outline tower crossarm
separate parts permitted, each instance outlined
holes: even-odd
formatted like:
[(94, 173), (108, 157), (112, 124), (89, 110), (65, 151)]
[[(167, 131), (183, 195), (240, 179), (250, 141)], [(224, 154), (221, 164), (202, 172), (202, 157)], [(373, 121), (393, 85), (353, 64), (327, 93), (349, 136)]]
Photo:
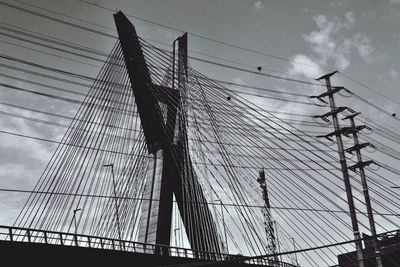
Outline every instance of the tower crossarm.
[(316, 98), (320, 100), (325, 97), (332, 95), (342, 90), (348, 91), (350, 91), (343, 87), (333, 87), (332, 90), (328, 91), (325, 92), (319, 95), (315, 96), (310, 96), (310, 98)]
[(365, 161), (359, 162), (351, 166), (349, 166), (349, 169), (353, 171), (355, 171), (357, 169), (363, 168), (370, 165), (371, 164), (375, 162), (372, 160), (368, 160), (370, 161)]
[(364, 143), (363, 143), (355, 145), (346, 149), (345, 151), (348, 153), (352, 154), (352, 152), (361, 150), (362, 149), (369, 146), (371, 146), (373, 145), (368, 142)]
[(314, 118), (323, 118), (338, 114), (339, 113), (340, 113), (347, 109), (347, 107), (339, 107), (335, 109), (326, 113), (321, 115), (316, 115), (312, 117)]
[(323, 137), (329, 139), (334, 136), (343, 135), (348, 135), (353, 133), (356, 132), (360, 131), (363, 128), (361, 127), (343, 127), (336, 131), (334, 131), (325, 135), (320, 135), (316, 137), (320, 138)]

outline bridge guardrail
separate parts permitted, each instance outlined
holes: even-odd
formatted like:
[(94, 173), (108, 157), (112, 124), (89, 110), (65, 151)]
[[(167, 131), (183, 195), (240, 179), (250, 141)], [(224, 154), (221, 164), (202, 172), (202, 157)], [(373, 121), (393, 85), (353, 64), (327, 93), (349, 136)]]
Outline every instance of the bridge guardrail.
[[(149, 254), (153, 254), (178, 257), (217, 261), (222, 261), (233, 260), (249, 264), (271, 266), (271, 262), (267, 259), (243, 259), (241, 255), (236, 255), (203, 251), (199, 251), (191, 249), (152, 244), (147, 244), (138, 242), (86, 235), (62, 232), (44, 230), (0, 225), (0, 240), (14, 242), (22, 242), (66, 246), (71, 246), (122, 251)], [(294, 265), (282, 262), (274, 263), (273, 266), (282, 267), (293, 267)]]

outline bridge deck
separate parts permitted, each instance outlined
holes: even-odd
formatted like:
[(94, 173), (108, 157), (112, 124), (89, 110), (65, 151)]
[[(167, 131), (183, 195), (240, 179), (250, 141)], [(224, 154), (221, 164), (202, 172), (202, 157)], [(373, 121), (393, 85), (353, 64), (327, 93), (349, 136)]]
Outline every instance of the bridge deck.
[[(158, 266), (175, 265), (189, 263), (197, 263), (196, 266), (201, 266), (202, 262), (208, 266), (214, 266), (214, 264), (220, 266), (270, 266), (271, 264), (265, 259), (241, 259), (236, 255), (199, 251), (185, 248), (181, 248), (150, 244), (92, 236), (61, 232), (46, 231), (42, 230), (5, 226), (0, 226), (0, 249), (4, 258), (10, 258), (11, 262), (19, 261), (21, 266), (24, 264), (31, 264), (35, 259), (39, 259), (42, 266), (44, 261), (50, 264), (45, 266), (54, 266), (53, 260), (68, 264), (95, 264), (99, 266), (114, 264), (117, 262), (126, 261), (132, 262), (132, 266), (141, 266), (144, 260), (147, 266)], [(283, 263), (275, 263), (274, 266), (287, 267), (293, 266), (291, 264)]]

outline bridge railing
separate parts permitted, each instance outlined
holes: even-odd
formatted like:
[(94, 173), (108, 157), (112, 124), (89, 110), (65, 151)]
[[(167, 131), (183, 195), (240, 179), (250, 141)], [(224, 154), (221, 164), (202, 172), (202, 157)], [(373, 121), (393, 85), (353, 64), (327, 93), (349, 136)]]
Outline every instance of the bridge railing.
[[(100, 249), (115, 250), (129, 252), (170, 256), (215, 261), (224, 261), (231, 260), (249, 264), (271, 266), (272, 264), (270, 261), (264, 258), (260, 259), (242, 259), (242, 256), (229, 254), (201, 251), (191, 249), (152, 244), (148, 244), (137, 242), (94, 236), (71, 233), (51, 231), (35, 229), (0, 225), (0, 240), (4, 241), (33, 243), (54, 245), (83, 247)], [(293, 267), (294, 265), (282, 262), (277, 263), (273, 263), (273, 266), (282, 267)]]

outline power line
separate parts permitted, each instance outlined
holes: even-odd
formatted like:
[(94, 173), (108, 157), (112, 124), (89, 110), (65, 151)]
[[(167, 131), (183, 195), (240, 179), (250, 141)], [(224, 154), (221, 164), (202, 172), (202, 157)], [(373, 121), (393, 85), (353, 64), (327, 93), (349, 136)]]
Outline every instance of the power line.
[(379, 95), (392, 102), (400, 105), (400, 102), (397, 101), (389, 97), (366, 85), (356, 80), (341, 72), (337, 72), (340, 74), (344, 77), (361, 86), (373, 92), (378, 95)]
[[(20, 189), (0, 188), (0, 192), (20, 193), (41, 194), (55, 195), (68, 196), (79, 196), (97, 198), (117, 199), (126, 200), (151, 201), (160, 201), (159, 199), (138, 197), (130, 197), (120, 196), (106, 195), (90, 194), (76, 193), (78, 194), (70, 193), (44, 191), (26, 190)], [(348, 214), (348, 212), (343, 210), (323, 209), (318, 209), (290, 207), (276, 206), (271, 205), (271, 209), (284, 210), (305, 211), (321, 213), (337, 213)], [(187, 202), (190, 203), (205, 204), (210, 205), (232, 207), (259, 208), (264, 208), (264, 205), (251, 205), (230, 203), (212, 202)], [(399, 217), (400, 214), (390, 213), (381, 213), (375, 212), (374, 215), (393, 216)], [(366, 213), (359, 212), (359, 213), (366, 214)]]
[(47, 19), (77, 28), (94, 33), (105, 36), (110, 38), (117, 39), (117, 37), (113, 35), (105, 33), (102, 31), (95, 30), (90, 28), (63, 20), (50, 16), (20, 7), (7, 3), (0, 1), (0, 4), (8, 7), (14, 9), (33, 15), (41, 17)]
[(294, 82), (302, 83), (303, 84), (319, 86), (323, 86), (322, 84), (318, 83), (310, 82), (296, 79), (292, 78), (284, 77), (272, 74), (265, 73), (247, 70), (239, 67), (232, 66), (226, 65), (228, 64), (219, 63), (203, 59), (197, 58), (196, 59), (196, 60), (215, 65), (223, 67), (228, 68), (239, 71), (250, 73), (256, 75), (258, 75), (273, 78), (283, 80)]
[[(52, 68), (39, 64), (34, 63), (27, 61), (3, 55), (0, 54), (0, 58), (3, 58), (17, 62), (28, 65), (38, 68), (58, 73), (76, 78), (82, 79), (88, 81), (94, 81), (95, 78), (63, 70), (62, 69)], [(295, 103), (307, 105), (313, 105), (311, 102), (285, 98), (279, 97), (270, 96), (247, 92), (240, 91), (231, 89), (228, 89), (224, 87), (214, 87), (220, 90), (224, 90), (230, 92), (234, 92), (239, 93), (243, 95), (255, 96), (257, 97), (269, 99)], [(33, 73), (32, 71), (28, 71), (12, 66), (8, 66), (0, 63), (0, 67), (1, 66), (26, 72)], [(14, 89), (15, 89), (15, 86), (3, 85)], [(285, 94), (285, 92), (275, 91), (276, 93)], [(299, 95), (301, 94), (288, 93), (286, 94), (293, 95)], [(88, 85), (83, 85), (86, 87), (91, 87)], [(67, 80), (68, 83), (73, 82)], [(45, 76), (50, 77), (49, 74)], [(45, 74), (39, 74), (43, 76)], [(239, 83), (238, 86), (242, 86)], [(57, 77), (56, 79), (61, 79)], [(245, 85), (241, 87), (246, 87)]]
[[(228, 160), (224, 161), (226, 160), (223, 161), (225, 167), (226, 166), (228, 170), (228, 168), (232, 168), (235, 167), (234, 162), (235, 161), (230, 161), (229, 157)], [(219, 146), (222, 145), (222, 141), (225, 140), (219, 136), (216, 137)], [(235, 176), (236, 180), (232, 182), (235, 182), (237, 186), (238, 185), (244, 185), (239, 181), (235, 181), (238, 180)], [(237, 124), (243, 122), (244, 120), (240, 119), (240, 118), (235, 121)], [(220, 103), (219, 108), (227, 108), (223, 106), (227, 103)], [(227, 119), (227, 117), (230, 118), (224, 114), (219, 116), (223, 118), (221, 119)], [(219, 100), (217, 97), (217, 101), (223, 99), (225, 98), (220, 96), (224, 94), (219, 94)], [(300, 136), (289, 130), (290, 134), (294, 134), (297, 138), (298, 137)], [(247, 218), (251, 219), (253, 217), (250, 215), (246, 214), (246, 220)], [(217, 108), (215, 107), (213, 107), (210, 113), (213, 113)], [(295, 199), (299, 199), (297, 198), (301, 195), (295, 193)], [(246, 138), (239, 138), (235, 140), (243, 141)], [(227, 154), (229, 151), (225, 149), (222, 152)], [(255, 127), (249, 127), (250, 129), (249, 133), (250, 132), (255, 129), (253, 128)], [(214, 131), (220, 129), (220, 127), (217, 127), (213, 129)], [(116, 117), (114, 116), (109, 116), (112, 120)], [(299, 166), (296, 170), (302, 170)], [(240, 202), (243, 203), (247, 203), (247, 201), (248, 200)], [(247, 227), (251, 230), (251, 226), (245, 226)], [(322, 193), (318, 191), (316, 192), (321, 195)], [(74, 175), (70, 175), (69, 177), (75, 177)], [(69, 178), (71, 182), (74, 178)], [(216, 135), (218, 135), (220, 134), (219, 130)], [(294, 164), (291, 164), (293, 165), (289, 167), (295, 166), (298, 167)], [(109, 142), (110, 145), (110, 142), (113, 142), (109, 140), (106, 141)], [(201, 87), (202, 86), (199, 82), (199, 86)], [(252, 135), (251, 135), (252, 138), (256, 137)], [(212, 95), (211, 95), (210, 97), (216, 97)], [(326, 168), (324, 168), (324, 170), (329, 170)], [(71, 170), (71, 172), (75, 171), (76, 170)], [(115, 115), (117, 116), (121, 115), (119, 114)], [(210, 122), (213, 123), (215, 123), (215, 121)], [(116, 138), (117, 135), (116, 134), (114, 138)], [(261, 141), (262, 145), (264, 145), (263, 141), (262, 143)], [(256, 161), (252, 161), (253, 164)], [(319, 170), (315, 169), (313, 170), (317, 171)], [(305, 182), (303, 183), (307, 185), (307, 183)], [(239, 201), (241, 200), (239, 195)], [(271, 126), (267, 124), (266, 124), (264, 125)], [(278, 136), (274, 135), (275, 138)], [(122, 103), (125, 105), (126, 105), (126, 103)], [(322, 174), (320, 173), (316, 172), (318, 173), (316, 174)], [(121, 105), (117, 106), (120, 107), (121, 107)], [(250, 113), (248, 110), (247, 113)], [(232, 113), (229, 115), (232, 116)], [(107, 158), (110, 159), (111, 159), (111, 157)], [(320, 205), (323, 206), (324, 206), (324, 204)], [(306, 223), (309, 223), (307, 220)], [(213, 116), (216, 114), (212, 114)], [(309, 178), (313, 178), (315, 177), (311, 177)], [(298, 210), (300, 209), (296, 209), (296, 211)], [(243, 107), (239, 107), (242, 108), (243, 110)], [(306, 140), (301, 139), (304, 141)], [(51, 174), (50, 176), (47, 177), (51, 177)], [(210, 106), (207, 107), (210, 108)], [(293, 141), (293, 139), (290, 140)], [(246, 187), (245, 190), (247, 190)], [(77, 137), (80, 138), (82, 137)], [(255, 139), (251, 140), (252, 141)], [(76, 181), (75, 179), (74, 182)], [(159, 78), (158, 76), (157, 78)], [(253, 109), (252, 111), (254, 111)], [(94, 116), (96, 116), (95, 114)], [(270, 119), (269, 117), (268, 119)], [(102, 126), (104, 126), (103, 124)], [(82, 129), (84, 129), (83, 127)], [(279, 133), (281, 133), (280, 131)], [(215, 163), (214, 165), (216, 165)], [(293, 168), (292, 170), (294, 170)], [(225, 177), (224, 179), (226, 179)], [(290, 177), (289, 179), (291, 179)], [(240, 188), (239, 186), (238, 188)], [(243, 204), (245, 205), (247, 204)], [(44, 214), (43, 216), (45, 216)], [(165, 102), (165, 99), (164, 100)], [(278, 159), (277, 160), (278, 162)], [(246, 177), (245, 178), (246, 180)], [(236, 198), (236, 195), (235, 196)], [(322, 230), (322, 227), (321, 228)]]
[[(87, 149), (99, 151), (106, 152), (113, 154), (125, 155), (126, 156), (131, 156), (131, 154), (122, 152), (109, 150), (100, 148), (71, 144), (64, 143), (61, 141), (57, 141), (46, 138), (35, 137), (33, 136), (1, 130), (0, 129), (0, 133), (16, 136), (41, 141), (57, 144), (68, 145), (75, 147), (79, 147)], [(259, 169), (259, 167), (257, 166), (235, 165), (230, 165), (230, 166), (235, 168), (250, 169)], [(206, 165), (221, 166), (225, 166), (224, 164), (218, 163), (213, 163), (213, 164), (205, 162), (198, 162), (194, 161), (193, 164)], [(302, 170), (298, 168), (292, 169), (287, 167), (285, 168), (274, 168), (270, 167), (272, 168), (266, 168), (264, 169), (270, 170), (279, 169), (283, 171)], [(302, 169), (303, 171), (316, 170), (314, 171), (323, 170), (331, 170), (326, 168), (320, 169), (315, 168), (313, 169)], [(147, 156), (142, 156), (145, 157), (149, 157)], [(333, 170), (337, 170), (335, 169), (330, 169)]]
[[(2, 2), (0, 2), (2, 4), (15, 9), (35, 15), (37, 15), (45, 18), (54, 20), (58, 22), (66, 24), (70, 26), (75, 26), (81, 29), (104, 35), (104, 33), (82, 26), (61, 20), (32, 11), (9, 4)], [(219, 43), (232, 46), (241, 49), (263, 54), (263, 52), (253, 50), (233, 45), (206, 37), (195, 34), (191, 35), (195, 36)], [(341, 74), (345, 77), (380, 95), (393, 102), (399, 103), (369, 87), (353, 79), (342, 73)], [(115, 13), (115, 10), (86, 1), (81, 0), (81, 2), (111, 11)], [(160, 26), (168, 28), (167, 26), (157, 23), (142, 18), (136, 17), (138, 16), (128, 15), (131, 17), (154, 24)], [(87, 23), (95, 25), (101, 27), (106, 27), (95, 23), (89, 22), (79, 19), (57, 12), (57, 13), (70, 18)], [(56, 12), (44, 8), (25, 3), (24, 2), (15, 0), (17, 2), (48, 11), (49, 12)], [(281, 79), (285, 79), (279, 76), (273, 75), (268, 75), (266, 76)], [(197, 58), (196, 60), (201, 60), (208, 63), (215, 64), (219, 64), (215, 62), (213, 63), (206, 60)], [(249, 71), (248, 69), (244, 71), (250, 72), (254, 74), (258, 74), (260, 73)], [(181, 32), (181, 31), (173, 27), (169, 27), (171, 29)], [(106, 33), (105, 36), (116, 38), (115, 36), (111, 36)], [(298, 82), (298, 80), (294, 79), (287, 79), (289, 80)], [(280, 58), (284, 60), (289, 62), (289, 59)], [(306, 63), (296, 62), (299, 64), (304, 64)], [(301, 83), (309, 83), (303, 81)], [(270, 55), (274, 58), (276, 56)], [(319, 83), (314, 85), (320, 85)], [(226, 64), (221, 64), (222, 66)], [(313, 84), (312, 82), (308, 84)], [(279, 58), (281, 57), (277, 57), (275, 58)]]
[(17, 47), (23, 48), (29, 50), (44, 54), (60, 58), (64, 59), (78, 63), (94, 67), (100, 69), (101, 67), (97, 65), (92, 64), (87, 62), (85, 62), (70, 58), (55, 54), (36, 49), (18, 44), (1, 40), (0, 41), (0, 42)]
[[(197, 34), (187, 32), (191, 35), (203, 39), (216, 43), (242, 50), (256, 54), (261, 55), (283, 61), (290, 62), (294, 64), (299, 64), (310, 67), (316, 68), (315, 66), (307, 63), (295, 61), (291, 60), (287, 58), (277, 56), (260, 51), (255, 50), (221, 41)], [(73, 23), (59, 19), (46, 15), (10, 4), (2, 2), (0, 4), (34, 15), (36, 15), (48, 19), (71, 26), (75, 27), (112, 38), (116, 39), (116, 36), (99, 31), (83, 26)], [(102, 27), (106, 27), (95, 23), (89, 22), (66, 15), (62, 13), (50, 10), (20, 1), (14, 0), (17, 2), (51, 12), (83, 22)], [(127, 16), (155, 25), (179, 32), (179, 33), (183, 33), (182, 31), (174, 27), (168, 26), (155, 22), (142, 18), (129, 14)], [(115, 9), (108, 8), (99, 4), (94, 4), (90, 2), (83, 0), (79, 0), (80, 2), (100, 8), (115, 13)]]
[[(202, 62), (215, 65), (221, 67), (232, 69), (238, 71), (254, 74), (252, 75), (261, 75), (261, 76), (283, 80), (305, 84), (311, 85), (322, 86), (322, 85), (317, 83), (304, 81), (302, 80), (275, 75), (274, 74), (262, 73), (241, 68), (228, 65), (196, 57), (190, 56), (191, 59)], [(46, 45), (43, 46), (53, 49), (59, 50), (63, 52), (70, 53), (74, 55), (79, 55), (79, 54), (69, 51), (54, 47), (50, 47)], [(99, 59), (80, 54), (80, 56), (90, 59), (94, 60), (99, 61)], [(1, 34), (5, 35), (12, 38), (21, 39), (21, 38), (9, 35), (2, 33), (0, 33)], [(24, 39), (22, 40), (30, 43), (39, 44), (30, 40)], [(239, 84), (236, 85), (240, 86)]]
[[(223, 41), (218, 40), (198, 34), (194, 33), (188, 32), (188, 34), (196, 37), (216, 43), (231, 47), (249, 52), (260, 55), (283, 61), (290, 62), (295, 64), (299, 64), (310, 67), (316, 68), (315, 66), (307, 63), (295, 61), (290, 60), (290, 59), (270, 54), (260, 51), (240, 46)], [(149, 23), (155, 25), (182, 33), (183, 33), (183, 31), (179, 29), (159, 23), (130, 14), (127, 14), (127, 16), (135, 19)], [(103, 9), (114, 13), (116, 9), (112, 9), (96, 3), (96, 4), (90, 2), (85, 0), (79, 0), (79, 1), (95, 7)]]
[[(265, 91), (275, 93), (286, 94), (295, 96), (308, 97), (308, 95), (304, 94), (288, 92), (284, 92), (272, 89), (265, 88), (242, 84), (219, 80), (215, 80), (221, 83), (239, 87), (252, 89)], [(36, 49), (5, 41), (0, 41), (2, 42), (19, 47), (50, 55), (77, 62), (82, 64), (86, 64), (100, 69), (100, 66), (94, 65), (86, 62), (78, 61), (74, 59), (64, 57), (59, 55), (46, 52)], [(98, 59), (66, 50), (60, 49), (55, 47), (51, 47), (44, 45), (46, 47), (53, 49), (60, 50), (60, 51), (74, 55), (82, 56), (82, 57), (98, 61), (102, 61)], [(236, 70), (247, 72), (259, 75), (259, 73), (253, 72), (248, 70), (235, 68), (231, 66), (227, 65), (219, 65), (228, 68), (233, 68)], [(5, 35), (12, 38), (16, 38), (23, 41), (33, 43), (38, 45), (42, 45), (44, 44), (37, 43), (27, 39), (18, 38), (10, 35), (4, 34)], [(205, 62), (209, 64), (217, 65), (218, 63), (210, 61), (206, 61), (202, 59), (194, 57), (191, 57), (192, 59)], [(263, 97), (262, 95), (252, 93), (244, 92), (239, 93), (256, 96)], [(272, 77), (268, 74), (263, 74), (269, 77), (280, 79), (289, 80), (283, 77), (277, 76)], [(304, 83), (300, 80), (292, 80), (297, 81)], [(310, 83), (317, 86), (319, 84)], [(238, 92), (240, 91), (235, 91)]]
[[(92, 51), (92, 49), (85, 47), (80, 46), (82, 45), (77, 45), (68, 41), (57, 39), (51, 36), (52, 40), (47, 39), (47, 41), (60, 45), (70, 47), (76, 49), (82, 50), (83, 47), (87, 52), (93, 53), (91, 52), (96, 52), (95, 54), (103, 55), (100, 51)], [(188, 51), (192, 53), (223, 61), (240, 65), (247, 67), (255, 68), (255, 66), (232, 60), (225, 58), (207, 54), (189, 49)], [(2, 24), (10, 26), (28, 32), (38, 35), (42, 36), (42, 40), (50, 37), (48, 36), (19, 27), (2, 22), (0, 22)], [(5, 27), (0, 27), (1, 28), (6, 30), (21, 34), (26, 35), (33, 38), (38, 38), (32, 34), (28, 34)], [(154, 43), (160, 44), (167, 47), (170, 47), (170, 45), (165, 43), (160, 42), (147, 38), (142, 38)], [(265, 69), (269, 71), (286, 75), (287, 73), (275, 70)], [(92, 23), (87, 21), (75, 18), (77, 20), (92, 24)], [(187, 56), (191, 59), (197, 60), (197, 57)], [(311, 80), (315, 80), (314, 78), (308, 77), (304, 77)], [(41, 9), (40, 7), (34, 6), (37, 8)], [(104, 53), (105, 57), (108, 55)], [(75, 47), (71, 47), (72, 44)], [(111, 29), (106, 27), (104, 28)], [(162, 49), (163, 51), (167, 50)], [(17, 37), (12, 37), (15, 38)], [(29, 40), (24, 40), (27, 41)]]

